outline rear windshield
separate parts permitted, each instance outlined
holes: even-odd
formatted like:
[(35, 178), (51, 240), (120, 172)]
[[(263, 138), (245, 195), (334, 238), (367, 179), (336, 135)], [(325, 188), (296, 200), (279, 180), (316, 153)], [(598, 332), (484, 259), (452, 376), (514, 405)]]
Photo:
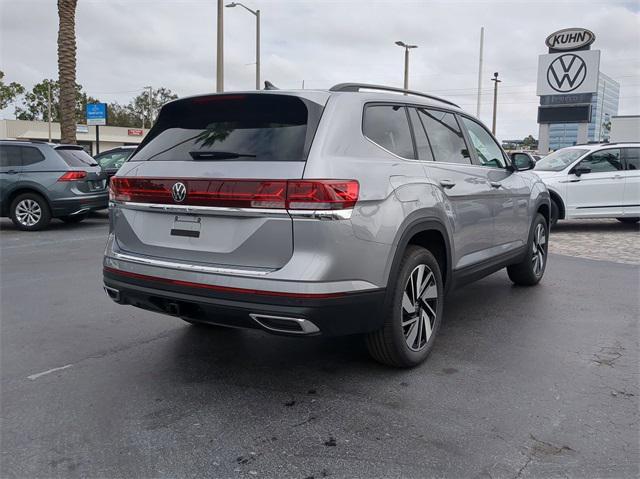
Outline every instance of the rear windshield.
[(297, 97), (277, 94), (231, 94), (189, 98), (169, 103), (162, 109), (158, 121), (129, 161), (305, 161), (309, 145), (319, 118), (321, 106)]
[(62, 157), (68, 166), (73, 167), (77, 167), (96, 166), (98, 165), (94, 159), (83, 149), (56, 148), (56, 152)]

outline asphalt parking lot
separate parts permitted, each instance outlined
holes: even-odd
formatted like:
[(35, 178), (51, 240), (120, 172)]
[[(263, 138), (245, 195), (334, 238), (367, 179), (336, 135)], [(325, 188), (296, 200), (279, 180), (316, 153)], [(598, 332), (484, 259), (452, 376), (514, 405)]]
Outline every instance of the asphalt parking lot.
[[(36, 233), (17, 232), (7, 220), (0, 220), (1, 321), (0, 392), (2, 420), (1, 477), (209, 477), (322, 478), (420, 477), (483, 478), (571, 477), (638, 477), (639, 353), (638, 327), (640, 267), (631, 263), (637, 260), (638, 229), (603, 221), (607, 241), (625, 243), (603, 261), (552, 254), (544, 281), (536, 288), (517, 288), (500, 272), (450, 295), (445, 306), (446, 318), (433, 353), (425, 365), (412, 370), (394, 370), (372, 363), (358, 338), (281, 338), (254, 331), (196, 328), (176, 319), (113, 304), (101, 289), (101, 258), (107, 229), (106, 216), (100, 214), (76, 226), (54, 222), (49, 230)], [(588, 225), (577, 227), (566, 221), (551, 236), (552, 252), (575, 253), (579, 234), (591, 235)], [(579, 248), (581, 256), (589, 256), (588, 248)]]

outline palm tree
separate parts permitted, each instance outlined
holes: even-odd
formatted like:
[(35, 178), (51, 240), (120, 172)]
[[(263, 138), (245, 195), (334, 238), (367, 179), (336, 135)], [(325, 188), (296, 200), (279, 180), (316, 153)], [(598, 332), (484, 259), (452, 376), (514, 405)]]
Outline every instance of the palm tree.
[(60, 91), (59, 96), (59, 101), (61, 132), (61, 142), (66, 143), (76, 143), (76, 72), (76, 55), (75, 16), (77, 0), (57, 0), (59, 21), (58, 42), (58, 66)]

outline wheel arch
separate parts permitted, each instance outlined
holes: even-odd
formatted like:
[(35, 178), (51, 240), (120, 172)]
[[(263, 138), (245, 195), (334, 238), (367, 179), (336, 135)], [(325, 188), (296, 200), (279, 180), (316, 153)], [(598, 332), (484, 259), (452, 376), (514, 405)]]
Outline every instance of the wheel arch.
[(11, 204), (19, 195), (27, 193), (33, 193), (43, 197), (50, 212), (51, 210), (51, 204), (47, 194), (42, 189), (32, 185), (22, 184), (24, 185), (19, 185), (7, 194), (6, 201), (3, 205), (2, 210), (2, 216), (9, 216)]
[(446, 294), (452, 282), (452, 254), (450, 237), (446, 228), (440, 219), (436, 218), (419, 218), (409, 222), (402, 232), (395, 246), (392, 263), (389, 269), (388, 282), (396, 275), (403, 255), (409, 245), (416, 245), (421, 246), (431, 251), (440, 265)]
[(558, 206), (558, 219), (565, 219), (566, 215), (566, 208), (563, 200), (559, 193), (552, 189), (548, 188), (549, 193), (551, 201), (554, 201)]

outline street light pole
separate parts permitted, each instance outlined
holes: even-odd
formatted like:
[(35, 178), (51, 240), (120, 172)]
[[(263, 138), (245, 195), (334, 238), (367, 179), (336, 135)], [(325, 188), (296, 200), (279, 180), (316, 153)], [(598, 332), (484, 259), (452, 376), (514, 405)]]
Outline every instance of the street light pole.
[(494, 78), (491, 79), (491, 81), (494, 81), (494, 90), (493, 113), (492, 134), (496, 135), (496, 123), (497, 109), (497, 105), (498, 83), (502, 82), (498, 78), (498, 72), (494, 72)]
[(223, 52), (224, 48), (223, 21), (223, 0), (218, 0), (217, 5), (217, 55), (216, 78), (216, 92), (224, 92), (224, 65)]
[(252, 14), (256, 17), (256, 90), (260, 90), (260, 71), (261, 67), (260, 60), (260, 17), (260, 10), (254, 10), (250, 8), (239, 2), (233, 2), (225, 6), (231, 8), (238, 6), (243, 8)]
[(404, 89), (408, 91), (409, 64), (409, 49), (417, 48), (417, 45), (408, 45), (401, 41), (396, 41), (395, 44), (405, 49), (404, 62)]

